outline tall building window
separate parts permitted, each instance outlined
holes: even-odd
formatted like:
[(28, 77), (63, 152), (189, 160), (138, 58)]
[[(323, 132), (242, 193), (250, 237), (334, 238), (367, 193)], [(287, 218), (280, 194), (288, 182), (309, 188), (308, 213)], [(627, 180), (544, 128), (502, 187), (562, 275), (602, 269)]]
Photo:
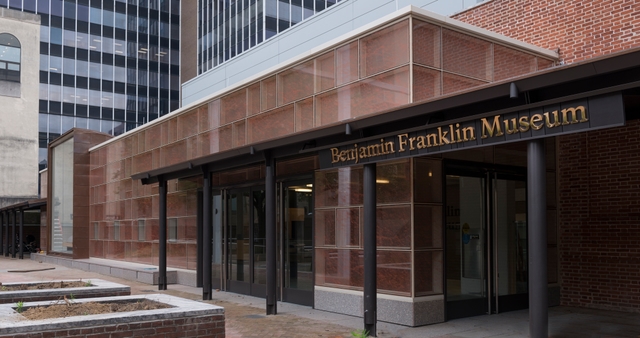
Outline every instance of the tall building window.
[(20, 43), (16, 37), (7, 33), (2, 33), (0, 36), (0, 80), (16, 82), (20, 82), (20, 69), (21, 47)]

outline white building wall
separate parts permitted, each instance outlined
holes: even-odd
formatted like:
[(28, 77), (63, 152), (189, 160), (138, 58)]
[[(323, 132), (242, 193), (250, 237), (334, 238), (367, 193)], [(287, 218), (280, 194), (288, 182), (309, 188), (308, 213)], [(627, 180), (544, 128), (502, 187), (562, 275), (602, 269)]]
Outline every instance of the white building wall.
[(442, 15), (450, 15), (477, 4), (479, 0), (349, 0), (340, 2), (264, 42), (251, 50), (247, 51), (215, 68), (187, 82), (182, 85), (182, 106), (195, 102), (209, 95), (246, 79), (327, 42), (409, 5), (432, 11)]
[(0, 12), (0, 33), (10, 33), (18, 39), (21, 45), (21, 65), (20, 83), (0, 80), (0, 207), (9, 205), (38, 197), (38, 124), (40, 29), (40, 16), (2, 8)]

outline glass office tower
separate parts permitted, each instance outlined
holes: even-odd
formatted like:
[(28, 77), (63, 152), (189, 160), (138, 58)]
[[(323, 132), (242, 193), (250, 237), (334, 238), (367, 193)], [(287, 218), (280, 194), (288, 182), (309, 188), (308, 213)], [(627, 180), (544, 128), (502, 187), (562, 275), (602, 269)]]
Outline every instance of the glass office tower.
[(230, 59), (323, 10), (345, 0), (198, 0), (198, 75)]
[(46, 167), (46, 147), (49, 142), (73, 127), (85, 128), (117, 135), (172, 111), (179, 107), (179, 21), (180, 5), (179, 0), (0, 0), (0, 6), (41, 15), (39, 130), (39, 159), (40, 169)]

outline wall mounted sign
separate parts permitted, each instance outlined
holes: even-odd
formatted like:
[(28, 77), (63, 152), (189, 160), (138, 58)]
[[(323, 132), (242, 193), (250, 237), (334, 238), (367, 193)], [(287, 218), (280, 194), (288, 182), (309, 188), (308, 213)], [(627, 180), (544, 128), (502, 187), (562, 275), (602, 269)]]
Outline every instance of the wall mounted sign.
[(321, 150), (319, 154), (321, 168), (327, 168), (359, 164), (404, 157), (424, 155), (527, 140), (624, 125), (625, 119), (622, 93), (615, 93), (530, 109), (485, 117), (476, 118), (465, 121), (430, 128), (426, 126), (424, 130), (415, 130), (375, 139), (368, 139), (348, 145), (342, 145)]

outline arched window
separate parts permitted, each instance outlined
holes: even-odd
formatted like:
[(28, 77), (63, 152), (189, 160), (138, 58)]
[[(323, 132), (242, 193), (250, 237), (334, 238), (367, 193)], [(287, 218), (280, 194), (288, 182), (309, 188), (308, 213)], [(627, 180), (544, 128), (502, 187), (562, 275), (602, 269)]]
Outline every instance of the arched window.
[(7, 33), (0, 33), (0, 80), (16, 82), (20, 82), (20, 71), (21, 47), (20, 43), (16, 37)]

